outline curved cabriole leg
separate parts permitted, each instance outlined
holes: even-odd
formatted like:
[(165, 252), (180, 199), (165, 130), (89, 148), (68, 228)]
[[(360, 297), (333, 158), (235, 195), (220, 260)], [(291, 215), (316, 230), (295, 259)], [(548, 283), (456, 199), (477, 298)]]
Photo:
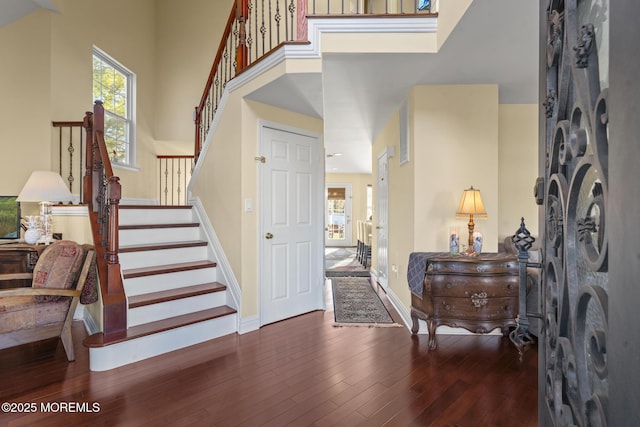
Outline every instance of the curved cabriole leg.
[(412, 311), (411, 315), (412, 319), (412, 326), (411, 331), (415, 336), (419, 330), (419, 320), (416, 314)]
[(430, 351), (435, 349), (437, 345), (436, 340), (436, 333), (435, 335), (436, 326), (435, 322), (432, 320), (427, 320), (428, 331), (429, 337), (429, 347)]

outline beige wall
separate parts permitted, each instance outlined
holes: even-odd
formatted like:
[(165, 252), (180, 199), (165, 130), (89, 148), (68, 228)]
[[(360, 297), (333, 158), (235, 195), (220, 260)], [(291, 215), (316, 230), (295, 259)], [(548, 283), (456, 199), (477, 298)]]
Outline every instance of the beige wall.
[(351, 244), (355, 246), (357, 242), (356, 231), (356, 227), (357, 221), (362, 221), (367, 220), (366, 215), (367, 212), (366, 207), (367, 199), (366, 195), (367, 191), (367, 186), (372, 184), (373, 174), (326, 174), (325, 179), (325, 183), (340, 183), (351, 184), (352, 198), (352, 229)]
[(156, 95), (155, 137), (159, 140), (165, 140), (175, 142), (184, 142), (193, 154), (194, 133), (193, 112), (201, 97), (224, 29), (234, 0), (180, 0), (157, 0), (156, 29), (156, 41), (158, 49), (155, 61), (159, 86)]
[(415, 172), (416, 185), (414, 194), (415, 198), (416, 232), (420, 237), (416, 242), (416, 249), (427, 251), (439, 251), (448, 250), (448, 231), (450, 226), (458, 226), (461, 244), (466, 245), (468, 238), (467, 225), (468, 219), (456, 219), (455, 214), (463, 190), (472, 186), (481, 191), (488, 218), (475, 220), (476, 230), (482, 233), (484, 238), (483, 251), (497, 251), (498, 197), (498, 91), (496, 85), (461, 85), (457, 86), (428, 86), (416, 87), (412, 92), (412, 108), (415, 157), (420, 163)]
[(49, 38), (51, 25), (49, 12), (41, 10), (0, 28), (0, 56), (2, 63), (0, 68), (0, 147), (3, 163), (0, 169), (0, 195), (17, 195), (33, 170), (47, 170), (50, 166), (50, 148), (49, 141), (51, 133), (51, 113), (50, 72), (51, 66), (49, 58), (50, 50)]
[[(255, 159), (259, 152), (259, 122), (265, 121), (320, 134), (322, 133), (322, 121), (317, 119), (266, 105), (258, 102), (242, 100), (245, 95), (255, 89), (262, 82), (253, 82), (229, 94), (220, 122), (207, 146), (200, 170), (196, 173), (192, 188), (192, 195), (200, 199), (216, 232), (242, 291), (241, 317), (250, 317), (258, 314), (259, 301), (258, 276), (258, 232), (260, 213), (258, 182), (259, 163)], [(252, 212), (243, 212), (244, 199), (252, 199), (254, 208)], [(261, 77), (262, 80), (276, 77), (283, 70), (273, 70)]]
[(0, 173), (0, 194), (17, 194), (33, 169), (57, 169), (57, 156), (52, 153), (52, 143), (57, 144), (57, 138), (51, 127), (51, 121), (79, 121), (92, 106), (91, 60), (92, 46), (97, 46), (136, 74), (136, 114), (137, 170), (116, 168), (115, 173), (121, 177), (124, 198), (139, 199), (157, 199), (156, 154), (191, 154), (193, 150), (193, 110), (199, 100), (217, 48), (217, 43), (231, 8), (232, 0), (213, 2), (202, 0), (183, 0), (179, 2), (168, 0), (114, 0), (107, 2), (92, 0), (53, 0), (60, 13), (40, 10), (0, 28), (0, 53), (3, 65), (0, 70), (0, 92), (4, 101), (0, 107), (0, 150), (7, 155), (31, 159), (27, 167), (21, 162), (6, 162)]
[[(389, 270), (388, 281), (388, 287), (402, 302), (408, 308), (410, 304), (410, 298), (406, 281), (406, 270), (409, 254), (415, 251), (415, 241), (420, 239), (415, 234), (415, 204), (414, 193), (419, 185), (414, 178), (417, 161), (414, 161), (414, 142), (410, 138), (411, 161), (400, 166), (398, 154), (388, 158), (388, 259)], [(373, 225), (377, 225), (377, 214), (375, 201), (377, 197), (377, 157), (390, 147), (394, 147), (397, 154), (399, 150), (399, 116), (396, 112), (375, 141), (372, 149), (374, 178), (373, 188), (374, 204)], [(376, 272), (378, 267), (376, 254), (377, 244), (376, 233), (374, 233), (372, 246), (372, 270)], [(398, 272), (392, 271), (394, 265)]]
[(501, 242), (506, 236), (512, 236), (520, 225), (520, 219), (524, 217), (526, 225), (531, 234), (538, 237), (538, 207), (535, 202), (533, 189), (537, 176), (538, 142), (538, 106), (534, 104), (524, 105), (502, 104), (499, 108), (500, 117), (499, 125), (499, 213), (498, 235)]
[[(496, 251), (499, 240), (515, 231), (512, 216), (532, 215), (537, 212), (531, 191), (537, 165), (537, 105), (498, 105), (498, 88), (493, 85), (456, 85), (452, 86), (416, 86), (409, 95), (409, 124), (410, 162), (400, 165), (398, 155), (389, 158), (389, 288), (408, 310), (410, 306), (410, 294), (406, 280), (409, 253), (416, 251), (448, 251), (447, 235), (450, 226), (457, 227), (461, 237), (461, 243), (466, 244), (468, 219), (456, 219), (455, 214), (462, 191), (471, 185), (481, 190), (488, 214), (488, 219), (476, 219), (476, 229), (484, 234), (484, 251)], [(377, 172), (376, 157), (388, 147), (394, 147), (399, 153), (399, 125), (397, 112), (374, 142), (372, 161), (375, 181)], [(377, 268), (374, 239), (373, 270)], [(530, 230), (538, 230), (532, 218)]]

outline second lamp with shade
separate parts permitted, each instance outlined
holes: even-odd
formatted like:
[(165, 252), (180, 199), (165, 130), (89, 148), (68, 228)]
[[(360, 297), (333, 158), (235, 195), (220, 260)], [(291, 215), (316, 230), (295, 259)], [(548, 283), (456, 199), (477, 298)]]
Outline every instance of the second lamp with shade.
[(474, 240), (474, 229), (475, 225), (474, 220), (474, 216), (477, 218), (487, 218), (488, 216), (481, 197), (480, 190), (474, 189), (472, 185), (469, 189), (464, 190), (456, 213), (456, 218), (464, 218), (469, 217), (468, 228), (469, 233), (468, 242), (468, 252), (474, 253)]
[[(51, 171), (33, 171), (17, 198), (20, 203), (31, 202), (40, 204), (40, 232), (37, 242), (46, 244), (51, 243), (53, 239), (52, 220), (52, 212), (51, 207), (52, 203), (68, 202), (72, 200), (72, 195), (59, 174)], [(31, 232), (28, 238), (25, 232), (25, 240), (29, 243), (36, 243), (30, 241), (33, 235)], [(34, 223), (33, 218), (29, 218), (30, 228)]]

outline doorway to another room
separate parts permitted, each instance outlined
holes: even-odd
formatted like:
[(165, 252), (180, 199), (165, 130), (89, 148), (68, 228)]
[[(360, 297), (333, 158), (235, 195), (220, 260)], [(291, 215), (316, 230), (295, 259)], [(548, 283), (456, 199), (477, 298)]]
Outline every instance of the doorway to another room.
[(343, 184), (336, 183), (326, 184), (326, 199), (325, 203), (326, 209), (326, 217), (325, 246), (338, 247), (353, 246), (351, 216), (352, 218), (352, 203), (351, 184), (347, 183)]
[(370, 252), (365, 255), (365, 240), (363, 236), (365, 232), (362, 226), (364, 221), (352, 221), (352, 183), (326, 183), (326, 201), (325, 254), (325, 277), (363, 276), (369, 276)]

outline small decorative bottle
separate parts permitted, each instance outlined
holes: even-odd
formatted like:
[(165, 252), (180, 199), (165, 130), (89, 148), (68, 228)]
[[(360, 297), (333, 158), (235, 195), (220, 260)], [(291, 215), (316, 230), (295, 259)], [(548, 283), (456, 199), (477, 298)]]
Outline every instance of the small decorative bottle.
[(483, 238), (481, 233), (479, 232), (474, 232), (473, 235), (473, 249), (476, 254), (480, 254), (482, 249), (482, 244)]
[(449, 245), (450, 253), (453, 254), (458, 254), (459, 252), (459, 239), (457, 231), (457, 229), (453, 228), (449, 230)]

